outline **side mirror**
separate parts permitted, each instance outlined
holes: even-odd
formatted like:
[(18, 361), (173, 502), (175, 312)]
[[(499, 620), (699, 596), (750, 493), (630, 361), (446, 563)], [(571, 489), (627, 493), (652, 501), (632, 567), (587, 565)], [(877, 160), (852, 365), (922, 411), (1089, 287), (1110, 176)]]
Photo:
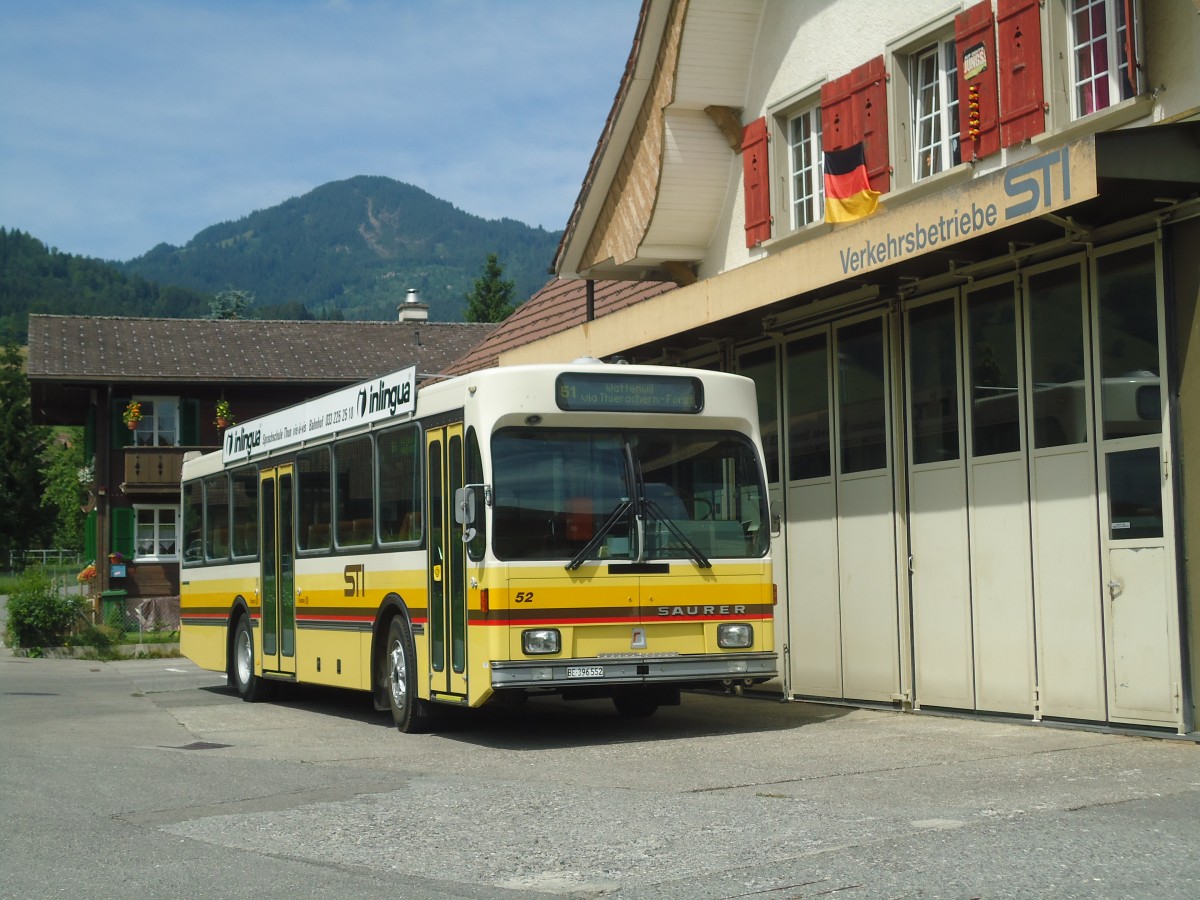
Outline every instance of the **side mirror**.
[(457, 524), (465, 526), (471, 525), (475, 522), (476, 510), (476, 499), (474, 490), (470, 487), (461, 487), (456, 490), (454, 499), (455, 519)]
[(472, 484), (456, 489), (454, 499), (455, 522), (463, 527), (462, 538), (463, 543), (470, 543), (478, 533), (475, 527), (477, 511), (476, 491), (482, 487), (485, 501), (487, 502), (490, 489), (486, 485), (478, 484)]

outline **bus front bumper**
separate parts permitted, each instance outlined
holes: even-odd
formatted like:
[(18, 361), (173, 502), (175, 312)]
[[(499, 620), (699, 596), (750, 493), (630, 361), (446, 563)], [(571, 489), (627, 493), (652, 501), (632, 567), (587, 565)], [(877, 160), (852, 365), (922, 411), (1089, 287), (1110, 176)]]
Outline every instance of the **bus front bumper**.
[(773, 653), (732, 653), (697, 656), (671, 656), (627, 655), (580, 659), (558, 659), (507, 661), (491, 661), (490, 666), (493, 689), (578, 687), (626, 684), (699, 684), (717, 682), (760, 682), (777, 676), (777, 656)]

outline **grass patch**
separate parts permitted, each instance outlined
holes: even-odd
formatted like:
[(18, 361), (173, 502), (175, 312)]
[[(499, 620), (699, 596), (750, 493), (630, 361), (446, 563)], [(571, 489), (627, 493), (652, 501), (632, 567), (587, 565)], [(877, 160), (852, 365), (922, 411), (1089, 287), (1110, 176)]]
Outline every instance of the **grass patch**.
[(179, 631), (149, 631), (140, 633), (136, 631), (129, 631), (124, 633), (123, 638), (118, 642), (129, 644), (158, 644), (175, 643), (179, 641)]

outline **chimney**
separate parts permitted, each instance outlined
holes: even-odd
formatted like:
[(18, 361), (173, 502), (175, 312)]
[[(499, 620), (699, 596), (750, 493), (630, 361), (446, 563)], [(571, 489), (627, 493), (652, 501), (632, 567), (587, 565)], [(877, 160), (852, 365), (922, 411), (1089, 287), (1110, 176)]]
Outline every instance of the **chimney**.
[(407, 292), (406, 299), (398, 308), (398, 321), (402, 322), (417, 321), (427, 321), (429, 305), (420, 301), (417, 290), (409, 288)]

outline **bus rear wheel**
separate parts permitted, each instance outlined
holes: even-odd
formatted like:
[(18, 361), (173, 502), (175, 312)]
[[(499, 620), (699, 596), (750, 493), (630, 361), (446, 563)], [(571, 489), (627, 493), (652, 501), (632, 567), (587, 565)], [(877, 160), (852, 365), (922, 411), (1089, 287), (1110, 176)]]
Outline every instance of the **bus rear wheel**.
[(244, 615), (239, 618), (234, 635), (232, 660), (230, 666), (232, 678), (240, 697), (246, 702), (258, 702), (269, 698), (272, 685), (255, 673), (254, 645), (252, 626), (249, 616)]
[(390, 622), (383, 661), (382, 674), (385, 691), (396, 727), (403, 733), (418, 733), (428, 730), (430, 721), (426, 702), (416, 697), (416, 658), (410, 631), (404, 620), (399, 615)]

